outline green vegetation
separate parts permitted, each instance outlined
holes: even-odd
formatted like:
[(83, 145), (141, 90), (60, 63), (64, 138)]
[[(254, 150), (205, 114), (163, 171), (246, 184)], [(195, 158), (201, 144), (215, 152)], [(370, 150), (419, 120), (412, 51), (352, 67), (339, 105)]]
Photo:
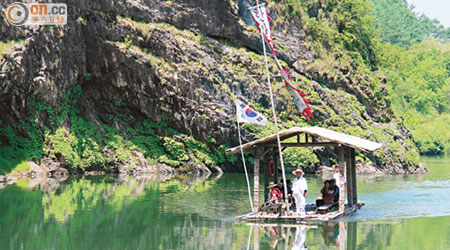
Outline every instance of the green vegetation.
[[(450, 35), (450, 29), (446, 29), (435, 20), (431, 20), (425, 16), (417, 16), (404, 0), (347, 0), (343, 1), (331, 0), (320, 1), (316, 0), (301, 1), (295, 0), (279, 0), (273, 6), (278, 22), (300, 22), (317, 58), (314, 62), (305, 62), (318, 70), (319, 77), (312, 75), (306, 75), (320, 83), (335, 82), (343, 82), (351, 87), (360, 89), (378, 110), (394, 108), (396, 114), (403, 116), (405, 124), (412, 132), (420, 152), (426, 154), (449, 153), (450, 136), (444, 131), (437, 136), (435, 130), (444, 124), (449, 124), (448, 117), (450, 102), (450, 52), (450, 46), (448, 42)], [(340, 103), (348, 103), (348, 110), (344, 107), (340, 110), (329, 110), (324, 104), (324, 112), (333, 114), (326, 123), (335, 124), (335, 129), (364, 137), (368, 135), (362, 128), (367, 127), (377, 140), (386, 142), (394, 157), (398, 159), (401, 154), (406, 162), (413, 162), (419, 158), (411, 140), (407, 143), (408, 153), (404, 153), (403, 146), (394, 140), (389, 126), (381, 128), (365, 122), (356, 126), (351, 125), (354, 115), (358, 116), (360, 121), (365, 121), (362, 117), (365, 108), (345, 97)], [(385, 114), (378, 122), (386, 123), (396, 119), (394, 114)], [(386, 77), (389, 96), (383, 94), (380, 78)], [(385, 156), (381, 154), (382, 162)], [(350, 72), (346, 76), (343, 72)]]
[[(304, 65), (312, 70), (306, 71), (304, 77), (314, 80), (323, 86), (335, 89), (340, 87), (349, 89), (345, 92), (355, 96), (359, 102), (364, 102), (367, 109), (385, 110), (389, 111), (391, 107), (390, 100), (382, 91), (379, 73), (373, 70), (377, 67), (377, 52), (378, 43), (376, 36), (376, 31), (373, 25), (373, 21), (371, 4), (365, 0), (310, 0), (306, 1), (294, 0), (278, 0), (274, 6), (274, 15), (277, 19), (276, 23), (282, 22), (297, 23), (302, 27), (306, 35), (305, 40), (305, 45), (311, 48), (316, 60), (308, 61), (301, 61)], [(383, 112), (379, 114), (371, 114), (373, 119), (377, 122), (384, 123), (390, 122), (395, 118), (391, 112)], [(306, 94), (315, 92), (308, 84), (304, 84), (300, 87), (305, 89)], [(330, 106), (324, 103), (324, 107)], [(301, 82), (309, 82), (304, 80)]]
[(403, 116), (405, 124), (411, 130), (421, 154), (450, 154), (450, 133), (448, 133), (448, 125), (450, 123), (450, 29), (442, 27), (437, 20), (431, 20), (424, 15), (418, 16), (405, 0), (370, 0), (374, 5), (373, 14), (375, 18), (375, 26), (379, 28), (379, 36), (383, 43), (378, 46), (377, 57), (381, 70), (386, 77), (387, 85), (394, 109), (398, 114)]
[(450, 135), (448, 128), (448, 124), (450, 124), (450, 42), (443, 43), (435, 39), (430, 38), (418, 43), (414, 44), (407, 48), (405, 48), (387, 43), (380, 46), (378, 51), (381, 69), (386, 76), (387, 84), (394, 108), (397, 113), (403, 116), (405, 123), (412, 133), (415, 139), (420, 152), (424, 154), (450, 154)]
[(25, 41), (18, 41), (13, 40), (9, 41), (5, 41), (7, 42), (0, 41), (0, 60), (2, 59), (4, 55), (7, 55), (11, 53), (11, 47), (17, 44), (21, 44)]
[(339, 51), (343, 51), (349, 55), (356, 61), (361, 59), (367, 63), (373, 60), (373, 44), (374, 31), (372, 27), (372, 19), (369, 14), (370, 8), (366, 1), (358, 0), (342, 0), (312, 1), (306, 1), (290, 0), (292, 6), (303, 7), (298, 11), (305, 16), (304, 20), (306, 27), (306, 32), (312, 37), (314, 45), (325, 49), (330, 48), (332, 53), (336, 53), (339, 57)]
[(361, 62), (371, 63), (374, 59), (374, 41), (375, 33), (372, 24), (373, 19), (370, 14), (371, 9), (369, 4), (363, 0), (310, 0), (306, 1), (300, 0), (278, 0), (279, 4), (275, 6), (276, 10), (276, 16), (287, 21), (299, 18), (302, 25), (319, 58), (321, 53), (325, 51), (325, 55), (334, 55), (332, 61), (336, 61), (348, 64), (353, 61), (358, 67)]
[(37, 118), (37, 114), (31, 115), (29, 121), (20, 121), (20, 125), (27, 131), (27, 136), (21, 136), (14, 131), (13, 127), (5, 125), (4, 126), (0, 120), (0, 137), (6, 138), (7, 142), (6, 145), (0, 141), (0, 165), (1, 167), (0, 172), (4, 173), (9, 172), (15, 168), (24, 161), (31, 160), (40, 160), (43, 154), (43, 135), (33, 120)]
[[(60, 154), (64, 157), (71, 167), (76, 168), (84, 168), (87, 166), (97, 166), (101, 165), (105, 163), (105, 159), (101, 153), (99, 145), (91, 138), (84, 138), (79, 142), (79, 138), (74, 135), (69, 133), (64, 127), (62, 127), (56, 130), (55, 134), (47, 134), (46, 141), (46, 145), (51, 145), (52, 148), (44, 147), (46, 152), (50, 154), (54, 159), (56, 156), (56, 154)], [(117, 151), (118, 155), (120, 151)]]
[(16, 165), (14, 169), (10, 172), (18, 172), (22, 171), (31, 169), (30, 168), (30, 165), (26, 162), (24, 161), (20, 163), (21, 164)]
[[(132, 121), (132, 125), (122, 121), (123, 116), (130, 112), (125, 103), (118, 101), (113, 102), (117, 114), (108, 116), (110, 120), (121, 124), (124, 130), (104, 124), (100, 119), (93, 121), (87, 116), (81, 113), (77, 106), (78, 101), (82, 94), (81, 86), (77, 85), (65, 94), (59, 112), (44, 103), (33, 103), (29, 104), (30, 120), (20, 122), (26, 132), (25, 136), (21, 136), (14, 131), (14, 127), (0, 124), (0, 136), (7, 138), (7, 143), (0, 145), (0, 162), (3, 172), (9, 172), (14, 169), (23, 169), (23, 161), (30, 160), (38, 161), (45, 155), (54, 158), (63, 157), (69, 167), (75, 170), (80, 169), (106, 168), (108, 171), (112, 158), (131, 167), (138, 161), (133, 151), (142, 152), (149, 162), (153, 164), (160, 162), (175, 167), (179, 167), (191, 160), (197, 163), (211, 167), (229, 162), (234, 163), (236, 159), (234, 156), (225, 155), (225, 148), (215, 144), (215, 150), (211, 151), (206, 144), (195, 139), (191, 136), (181, 134), (163, 122), (158, 124), (148, 120), (142, 122)], [(35, 121), (41, 119), (46, 118), (46, 125), (43, 132), (38, 128)], [(172, 133), (175, 137), (159, 137), (156, 132)], [(217, 144), (213, 138), (209, 138), (208, 143)], [(69, 127), (61, 125), (68, 120)], [(110, 153), (103, 153), (104, 149), (108, 149)], [(164, 113), (161, 118), (168, 119)], [(57, 127), (54, 131), (50, 127)]]
[(450, 28), (445, 28), (436, 20), (432, 20), (424, 15), (419, 16), (414, 13), (414, 9), (410, 6), (408, 4), (406, 0), (369, 0), (374, 4), (373, 13), (375, 17), (375, 26), (379, 31), (379, 36), (382, 41), (406, 47), (422, 41), (427, 37), (432, 36), (443, 41), (448, 41), (450, 38)]
[(127, 35), (124, 40), (124, 43), (127, 49), (130, 48), (133, 43), (133, 42), (129, 35)]
[(84, 18), (80, 16), (80, 17), (77, 18), (77, 23), (81, 25), (86, 26), (87, 24), (86, 18), (85, 20)]

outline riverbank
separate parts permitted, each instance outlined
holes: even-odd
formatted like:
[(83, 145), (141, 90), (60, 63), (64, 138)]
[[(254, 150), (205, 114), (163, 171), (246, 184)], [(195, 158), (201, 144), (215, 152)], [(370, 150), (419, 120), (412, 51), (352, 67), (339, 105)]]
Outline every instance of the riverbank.
[[(142, 157), (138, 163), (135, 163), (131, 166), (118, 165), (118, 168), (98, 168), (89, 170), (79, 169), (78, 170), (68, 169), (62, 164), (56, 160), (47, 158), (41, 159), (41, 164), (37, 164), (31, 161), (23, 162), (18, 165), (11, 172), (4, 175), (0, 175), (0, 188), (4, 188), (7, 185), (11, 185), (20, 181), (24, 181), (31, 182), (29, 188), (32, 189), (36, 186), (51, 180), (61, 182), (72, 176), (102, 176), (114, 174), (133, 177), (146, 176), (150, 175), (173, 176), (177, 174), (184, 174), (196, 176), (209, 176), (212, 172), (207, 168), (200, 164), (196, 164), (188, 165), (180, 169), (176, 169), (164, 164), (151, 165)], [(222, 174), (222, 170), (218, 167), (215, 168), (215, 173)]]
[[(139, 152), (134, 153), (139, 157), (139, 161), (133, 162), (132, 166), (120, 164), (114, 168), (93, 168), (86, 170), (84, 168), (73, 170), (57, 160), (46, 157), (41, 160), (41, 165), (31, 161), (23, 162), (18, 165), (9, 173), (0, 176), (0, 188), (5, 188), (7, 185), (11, 185), (20, 181), (30, 182), (30, 189), (49, 181), (54, 182), (60, 182), (64, 181), (71, 176), (103, 176), (111, 174), (116, 174), (133, 177), (153, 175), (170, 176), (179, 175), (208, 176), (213, 173), (221, 175), (224, 173), (220, 167), (214, 167), (212, 171), (204, 165), (200, 164), (188, 164), (179, 168), (174, 168), (164, 164), (151, 165)], [(358, 176), (373, 178), (383, 176), (402, 176), (410, 174), (401, 169), (395, 172), (396, 168), (392, 168), (393, 171), (388, 172), (379, 170), (370, 162), (363, 163), (358, 159), (356, 166)], [(325, 166), (319, 166), (314, 168), (305, 168), (305, 173), (324, 179), (331, 179), (333, 175), (334, 171), (331, 167)], [(413, 174), (420, 175), (427, 173), (428, 169), (420, 161), (419, 166)], [(287, 172), (291, 172), (288, 168)]]

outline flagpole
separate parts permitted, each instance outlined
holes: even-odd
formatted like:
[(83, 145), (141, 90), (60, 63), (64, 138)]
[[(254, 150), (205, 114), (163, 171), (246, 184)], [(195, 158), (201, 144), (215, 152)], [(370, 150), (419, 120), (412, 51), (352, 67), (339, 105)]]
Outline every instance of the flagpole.
[[(246, 177), (247, 185), (248, 189), (249, 199), (252, 212), (253, 211), (254, 211), (253, 203), (251, 195), (251, 191), (249, 179), (247, 170), (245, 161), (244, 152), (243, 152), (241, 136), (240, 129), (239, 116), (237, 120), (238, 132), (240, 148), (242, 159), (243, 164)], [(237, 101), (235, 98), (235, 103), (237, 103)], [(236, 111), (237, 113), (237, 110)], [(238, 116), (238, 113), (237, 114)]]
[[(271, 83), (270, 78), (270, 72), (269, 72), (267, 56), (265, 43), (264, 36), (262, 32), (260, 32), (263, 46), (264, 57), (265, 59), (265, 63), (267, 75), (267, 81), (270, 93), (271, 102), (274, 121), (276, 132), (278, 148), (280, 160), (280, 165), (281, 163), (283, 182), (284, 190), (284, 194), (287, 211), (289, 211), (288, 197), (287, 194), (287, 185), (285, 173), (284, 163), (281, 149), (281, 145), (278, 127), (277, 117), (276, 116), (274, 100), (273, 96)], [(259, 4), (259, 1), (257, 1), (257, 4)]]

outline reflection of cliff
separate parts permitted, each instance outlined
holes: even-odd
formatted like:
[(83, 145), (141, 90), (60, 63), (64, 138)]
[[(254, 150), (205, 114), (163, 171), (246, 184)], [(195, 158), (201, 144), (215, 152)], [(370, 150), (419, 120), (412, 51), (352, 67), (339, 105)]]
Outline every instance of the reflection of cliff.
[[(120, 210), (127, 204), (139, 198), (147, 187), (152, 187), (158, 186), (158, 183), (163, 182), (171, 178), (171, 176), (161, 175), (150, 175), (133, 177), (122, 175), (117, 178), (113, 179), (104, 178), (74, 179), (69, 183), (61, 185), (54, 179), (49, 179), (41, 186), (41, 190), (45, 192), (42, 202), (44, 209), (44, 214), (46, 219), (53, 217), (59, 222), (65, 222), (78, 211), (86, 211), (94, 208), (100, 203), (109, 206), (116, 211)], [(58, 183), (50, 186), (44, 184), (49, 183)]]
[[(230, 240), (233, 236), (232, 223), (219, 221), (207, 220), (193, 210), (185, 209), (179, 209), (176, 205), (183, 204), (181, 197), (201, 196), (205, 193), (214, 192), (216, 179), (194, 176), (177, 176), (164, 181), (143, 177), (136, 179), (129, 177), (122, 177), (112, 180), (87, 180), (83, 179), (73, 180), (62, 188), (44, 196), (43, 202), (46, 221), (51, 223), (51, 218), (55, 218), (57, 227), (67, 234), (69, 240), (76, 236), (82, 239), (70, 244), (75, 244), (74, 249), (159, 249), (162, 245), (166, 249), (210, 249), (219, 246), (219, 248), (230, 249), (234, 243)], [(64, 247), (66, 239), (62, 239), (57, 245)], [(174, 203), (166, 202), (171, 199), (175, 199)], [(180, 198), (175, 198), (178, 194)]]
[(174, 192), (165, 194), (163, 199), (166, 209), (170, 209), (174, 211), (181, 212), (188, 211), (200, 215), (209, 219), (226, 218), (234, 218), (236, 215), (245, 213), (251, 210), (248, 199), (248, 195), (246, 187), (245, 176), (238, 174), (227, 174), (218, 179), (210, 179), (203, 181), (192, 183), (185, 187), (184, 192)]

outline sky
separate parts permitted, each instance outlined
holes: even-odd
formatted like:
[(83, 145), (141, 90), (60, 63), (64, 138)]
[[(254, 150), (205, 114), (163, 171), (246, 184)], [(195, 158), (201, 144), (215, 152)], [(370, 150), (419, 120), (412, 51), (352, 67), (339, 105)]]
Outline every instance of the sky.
[(408, 4), (413, 4), (415, 7), (415, 12), (423, 13), (424, 14), (428, 17), (432, 19), (436, 19), (439, 20), (442, 25), (448, 28), (450, 28), (450, 0), (407, 0)]

